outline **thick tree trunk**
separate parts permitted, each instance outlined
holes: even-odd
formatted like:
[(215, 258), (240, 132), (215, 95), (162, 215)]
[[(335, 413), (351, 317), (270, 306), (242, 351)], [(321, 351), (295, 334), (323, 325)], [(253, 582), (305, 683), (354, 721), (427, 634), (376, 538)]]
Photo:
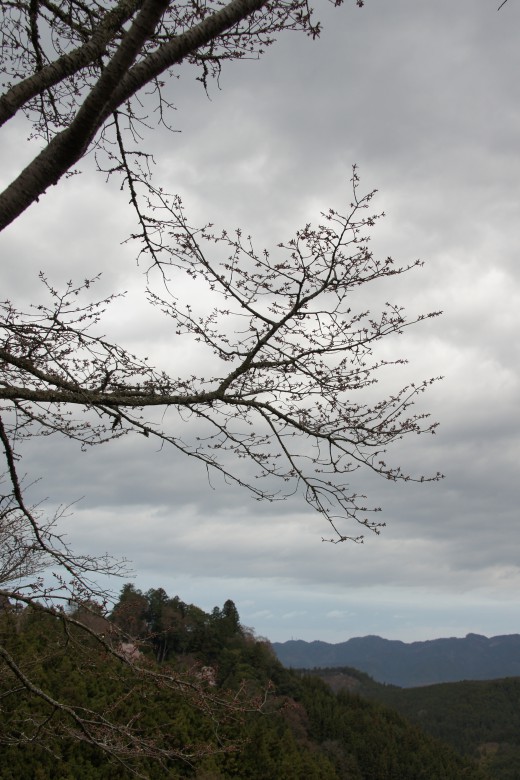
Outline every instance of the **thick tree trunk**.
[(47, 146), (0, 195), (0, 231), (6, 227), (62, 177), (84, 154), (90, 143), (105, 121), (117, 108), (158, 75), (235, 25), (266, 4), (266, 0), (235, 0), (182, 35), (172, 39), (132, 68), (133, 63), (142, 47), (152, 34), (162, 15), (168, 6), (170, 0), (146, 0), (135, 20), (112, 59), (103, 72), (69, 127), (54, 137)]

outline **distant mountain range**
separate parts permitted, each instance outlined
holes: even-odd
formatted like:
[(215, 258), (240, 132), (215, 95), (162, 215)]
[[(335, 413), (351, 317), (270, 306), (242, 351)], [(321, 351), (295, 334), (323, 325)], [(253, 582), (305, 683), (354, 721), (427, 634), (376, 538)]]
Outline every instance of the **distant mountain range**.
[(306, 642), (302, 640), (292, 640), (282, 643), (272, 643), (273, 650), (284, 666), (299, 669), (311, 669), (349, 666), (367, 673), (377, 681), (402, 687), (411, 687), (466, 680), (487, 680), (508, 677), (520, 676), (520, 634), (497, 636), (489, 638), (475, 634), (469, 634), (464, 638), (447, 638), (409, 643), (372, 636), (353, 638), (343, 643), (331, 644), (320, 641)]

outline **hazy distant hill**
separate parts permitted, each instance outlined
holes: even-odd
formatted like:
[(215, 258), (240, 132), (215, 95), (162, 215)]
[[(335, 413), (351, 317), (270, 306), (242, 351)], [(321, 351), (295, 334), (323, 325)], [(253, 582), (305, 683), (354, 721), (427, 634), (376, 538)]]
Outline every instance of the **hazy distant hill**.
[(409, 643), (372, 636), (351, 639), (342, 643), (334, 644), (318, 641), (291, 640), (283, 643), (273, 643), (273, 648), (280, 661), (287, 667), (307, 669), (346, 666), (353, 667), (367, 673), (377, 681), (405, 687), (410, 687), (465, 680), (485, 680), (508, 677), (520, 676), (520, 634), (489, 637), (469, 633), (465, 638), (449, 638)]

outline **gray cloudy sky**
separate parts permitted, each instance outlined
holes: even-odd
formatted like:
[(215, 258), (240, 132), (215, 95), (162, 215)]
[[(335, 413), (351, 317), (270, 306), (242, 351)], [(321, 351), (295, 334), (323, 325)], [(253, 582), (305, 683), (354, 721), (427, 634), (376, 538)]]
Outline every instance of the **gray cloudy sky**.
[[(358, 163), (364, 189), (379, 189), (377, 207), (388, 214), (373, 236), (374, 251), (405, 261), (425, 259), (425, 268), (370, 293), (370, 302), (390, 300), (404, 304), (410, 313), (442, 309), (445, 315), (414, 329), (387, 348), (411, 360), (392, 383), (444, 375), (444, 381), (431, 389), (423, 404), (442, 425), (436, 436), (414, 437), (392, 453), (395, 460), (426, 474), (441, 470), (447, 477), (438, 485), (394, 485), (360, 476), (354, 487), (369, 490), (372, 503), (383, 507), (387, 529), (361, 546), (322, 544), (326, 524), (297, 497), (283, 504), (262, 505), (216, 479), (210, 487), (203, 470), (138, 435), (86, 453), (59, 439), (34, 442), (26, 453), (28, 471), (43, 477), (37, 489), (51, 504), (81, 499), (66, 527), (74, 547), (127, 556), (133, 563), (137, 588), (159, 587), (208, 609), (232, 597), (244, 622), (275, 641), (302, 637), (336, 642), (371, 633), (407, 641), (476, 632), (488, 635), (519, 632), (520, 294), (520, 3), (512, 0), (497, 14), (498, 0), (367, 0), (364, 8), (315, 5), (325, 27), (319, 42), (288, 33), (259, 61), (228, 65), (208, 98), (188, 72), (170, 87), (177, 109), (172, 121), (180, 133), (150, 132), (158, 183), (181, 194), (191, 217), (231, 228), (242, 225), (263, 247), (288, 238), (305, 222), (348, 199), (351, 164)], [(141, 354), (167, 363), (173, 336), (171, 328), (139, 302), (142, 283), (131, 246), (120, 244), (134, 227), (126, 196), (88, 168), (83, 175), (61, 183), (2, 236), (0, 247), (4, 261), (4, 288), (16, 301), (38, 300), (37, 272), (43, 268), (56, 283), (103, 271), (102, 290), (129, 290), (128, 298), (115, 307), (105, 328)], [(35, 148), (21, 122), (3, 136), (1, 179), (6, 181)], [(191, 351), (177, 347), (174, 358), (186, 367), (199, 360)]]

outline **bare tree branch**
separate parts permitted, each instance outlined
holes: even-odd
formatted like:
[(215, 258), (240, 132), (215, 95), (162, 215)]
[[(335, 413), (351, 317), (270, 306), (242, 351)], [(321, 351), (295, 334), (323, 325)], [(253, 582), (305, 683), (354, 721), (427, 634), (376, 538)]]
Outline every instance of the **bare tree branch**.
[[(136, 242), (138, 259), (145, 265), (147, 303), (161, 312), (176, 335), (210, 358), (208, 375), (194, 376), (192, 366), (153, 366), (101, 332), (102, 317), (117, 295), (95, 301), (90, 290), (97, 276), (57, 291), (42, 273), (43, 297), (29, 311), (8, 300), (0, 302), (0, 437), (4, 462), (0, 489), (0, 619), (14, 628), (0, 645), (4, 701), (14, 702), (12, 727), (5, 739), (12, 744), (51, 741), (54, 733), (96, 746), (129, 767), (133, 758), (152, 757), (165, 767), (170, 759), (192, 760), (202, 748), (171, 745), (165, 728), (155, 737), (142, 730), (140, 712), (124, 721), (119, 706), (126, 696), (147, 697), (178, 691), (216, 721), (253, 705), (245, 693), (210, 692), (199, 678), (130, 658), (121, 649), (122, 631), (104, 633), (111, 594), (98, 578), (126, 573), (126, 562), (106, 556), (76, 554), (60, 532), (65, 506), (47, 516), (44, 505), (31, 505), (29, 482), (20, 466), (23, 443), (33, 437), (52, 436), (92, 446), (137, 433), (172, 447), (264, 501), (279, 501), (298, 494), (328, 522), (328, 542), (363, 541), (358, 528), (378, 533), (384, 524), (371, 519), (379, 510), (349, 484), (359, 468), (393, 481), (440, 479), (442, 474), (411, 474), (388, 462), (387, 449), (408, 435), (436, 431), (436, 424), (415, 404), (435, 378), (376, 394), (378, 380), (389, 368), (407, 362), (399, 354), (389, 360), (377, 355), (380, 342), (440, 313), (406, 315), (402, 307), (388, 302), (375, 314), (355, 301), (358, 288), (410, 272), (419, 262), (396, 266), (391, 258), (378, 259), (370, 252), (367, 233), (382, 215), (368, 213), (374, 193), (362, 195), (354, 168), (351, 200), (344, 209), (323, 212), (317, 225), (306, 224), (289, 240), (259, 252), (240, 229), (217, 231), (210, 223), (194, 226), (186, 215), (181, 198), (152, 183), (150, 150), (141, 147), (140, 130), (156, 109), (160, 124), (169, 127), (168, 113), (173, 107), (166, 83), (181, 63), (192, 68), (205, 88), (226, 62), (257, 57), (284, 31), (299, 31), (315, 38), (321, 30), (306, 0), (20, 0), (0, 4), (0, 59), (6, 92), (0, 99), (0, 127), (21, 113), (42, 148), (0, 195), (0, 230), (10, 225), (93, 149), (99, 171), (116, 177), (129, 194), (137, 225), (130, 241)], [(34, 676), (44, 660), (68, 654), (81, 669), (107, 663), (119, 686), (115, 702), (103, 709), (56, 698)], [(8, 645), (23, 620), (35, 615), (46, 618), (54, 645), (26, 663)], [(178, 299), (169, 280), (182, 280), (194, 295)], [(36, 713), (15, 709), (23, 696), (36, 703)]]
[[(269, 44), (274, 31), (286, 28), (302, 28), (317, 34), (319, 28), (310, 26), (310, 12), (303, 12), (306, 0), (290, 0), (271, 5), (265, 0), (234, 0), (180, 34), (166, 36), (167, 40), (132, 67), (140, 52), (146, 52), (147, 42), (152, 40), (159, 21), (168, 8), (169, 0), (144, 0), (129, 30), (125, 34), (110, 60), (103, 68), (96, 82), (91, 84), (85, 100), (66, 128), (54, 136), (47, 146), (39, 154), (0, 195), (0, 231), (6, 227), (53, 185), (83, 156), (89, 145), (110, 115), (144, 86), (172, 67), (191, 55), (195, 58), (202, 47), (213, 44), (221, 36), (245, 20), (245, 29), (237, 31), (238, 42), (233, 40), (235, 50), (215, 57), (235, 58), (243, 56), (244, 49), (254, 51), (254, 45), (247, 42), (252, 39)], [(8, 118), (34, 94), (40, 94), (45, 89), (99, 56), (100, 50), (120, 18), (124, 18), (129, 9), (125, 5), (97, 34), (96, 40), (87, 52), (83, 46), (74, 60), (60, 61), (52, 75), (38, 66), (30, 84), (26, 80), (9, 91), (3, 98), (4, 117)], [(254, 13), (266, 6), (266, 21), (257, 26)], [(192, 7), (191, 14), (197, 18), (197, 13)]]
[[(33, 424), (91, 445), (137, 431), (171, 445), (225, 475), (227, 479), (250, 489), (259, 499), (278, 500), (301, 488), (309, 504), (328, 519), (340, 540), (351, 538), (336, 525), (341, 517), (353, 519), (374, 531), (380, 526), (367, 518), (368, 508), (346, 487), (345, 478), (362, 466), (390, 480), (439, 479), (441, 475), (410, 475), (386, 463), (387, 446), (412, 433), (436, 430), (425, 414), (412, 412), (413, 405), (433, 379), (410, 385), (370, 405), (365, 392), (391, 363), (372, 357), (378, 342), (438, 313), (434, 312), (407, 319), (402, 308), (387, 303), (380, 315), (351, 310), (351, 294), (360, 286), (402, 274), (419, 264), (396, 268), (391, 258), (375, 260), (361, 231), (374, 225), (378, 216), (363, 216), (373, 194), (360, 197), (355, 173), (352, 206), (345, 217), (333, 209), (322, 215), (324, 222), (314, 229), (308, 224), (288, 242), (277, 246), (273, 255), (256, 253), (250, 241), (245, 242), (240, 232), (215, 235), (207, 227), (193, 228), (187, 221), (180, 199), (148, 188), (148, 198), (154, 197), (161, 219), (142, 213), (141, 224), (146, 229), (137, 237), (153, 263), (205, 281), (213, 300), (203, 313), (170, 294), (160, 296), (149, 289), (149, 301), (173, 321), (177, 333), (194, 339), (213, 353), (221, 370), (211, 377), (173, 376), (97, 336), (93, 330), (109, 300), (77, 308), (71, 303), (79, 291), (71, 286), (63, 294), (49, 289), (54, 305), (40, 306), (34, 315), (23, 315), (4, 304), (4, 346), (0, 349), (6, 380), (0, 384), (0, 399), (15, 403), (19, 430), (27, 437)], [(170, 414), (185, 409), (204, 426), (205, 436), (195, 435), (190, 441), (176, 433), (175, 414), (168, 429), (142, 415), (157, 406)], [(237, 474), (230, 456), (249, 459), (253, 467), (251, 478)], [(92, 411), (83, 420), (70, 415), (74, 408)], [(223, 250), (225, 259), (212, 260), (215, 245)]]

